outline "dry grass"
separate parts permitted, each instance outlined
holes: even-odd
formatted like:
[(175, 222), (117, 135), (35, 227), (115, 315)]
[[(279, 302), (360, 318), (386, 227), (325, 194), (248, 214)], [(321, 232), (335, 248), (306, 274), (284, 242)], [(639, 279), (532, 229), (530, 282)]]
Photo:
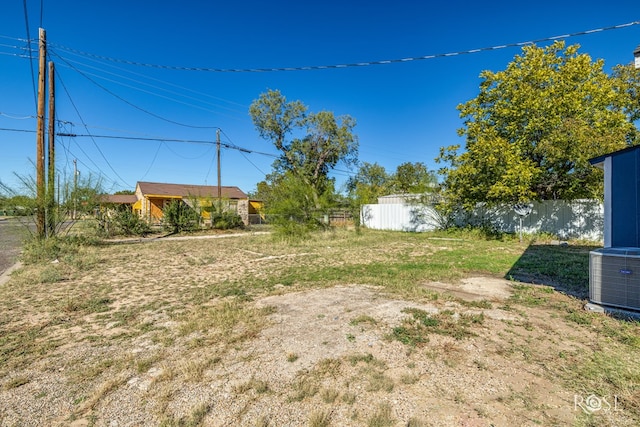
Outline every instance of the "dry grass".
[[(67, 424), (75, 418), (101, 425), (112, 419), (139, 425), (213, 425), (215, 420), (232, 425), (428, 425), (423, 421), (454, 420), (453, 424), (636, 425), (640, 422), (640, 372), (634, 356), (640, 348), (639, 324), (582, 312), (581, 301), (549, 288), (515, 284), (510, 300), (468, 299), (424, 287), (429, 282), (455, 283), (471, 275), (506, 277), (528, 248), (513, 241), (431, 239), (432, 235), (367, 232), (358, 235), (341, 231), (315, 235), (304, 241), (285, 242), (264, 236), (122, 245), (80, 246), (54, 264), (40, 260), (17, 271), (0, 291), (0, 392), (1, 421), (9, 424)], [(574, 395), (592, 395), (617, 398), (620, 411), (586, 413), (574, 410)], [(344, 284), (354, 284), (347, 296), (328, 306), (320, 305)], [(312, 307), (303, 316), (287, 314), (303, 303)]]

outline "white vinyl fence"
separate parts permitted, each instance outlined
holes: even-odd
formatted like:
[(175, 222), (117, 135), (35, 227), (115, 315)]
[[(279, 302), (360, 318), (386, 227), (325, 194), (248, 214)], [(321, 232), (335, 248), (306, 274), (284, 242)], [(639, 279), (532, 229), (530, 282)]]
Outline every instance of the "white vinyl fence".
[[(523, 233), (530, 233), (546, 232), (557, 236), (562, 239), (583, 239), (597, 241), (603, 240), (604, 209), (602, 203), (596, 200), (577, 200), (573, 201), (553, 201), (533, 202), (531, 214), (523, 218)], [(436, 229), (439, 223), (432, 207), (421, 205), (397, 203), (399, 204), (383, 204), (363, 205), (361, 209), (361, 223), (368, 228), (386, 230), (409, 231), (427, 231)], [(489, 208), (479, 205), (474, 211), (462, 214), (455, 218), (456, 224), (460, 226), (471, 225), (489, 225), (501, 231), (508, 232), (518, 232), (520, 218), (514, 211), (512, 206), (494, 207)]]
[(361, 224), (369, 228), (383, 230), (406, 231), (420, 232), (433, 230), (437, 228), (437, 223), (435, 220), (435, 212), (432, 207), (424, 205), (412, 204), (391, 203), (389, 204), (369, 204), (361, 206)]

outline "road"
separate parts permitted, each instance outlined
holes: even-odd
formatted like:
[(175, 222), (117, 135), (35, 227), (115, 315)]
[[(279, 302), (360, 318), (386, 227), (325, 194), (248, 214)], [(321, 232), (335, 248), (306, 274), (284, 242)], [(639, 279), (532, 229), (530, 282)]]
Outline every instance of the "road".
[(17, 219), (10, 219), (0, 218), (0, 275), (10, 267), (15, 264), (18, 260), (23, 240), (30, 235), (28, 228), (31, 225), (28, 225), (31, 218), (24, 218), (22, 222)]

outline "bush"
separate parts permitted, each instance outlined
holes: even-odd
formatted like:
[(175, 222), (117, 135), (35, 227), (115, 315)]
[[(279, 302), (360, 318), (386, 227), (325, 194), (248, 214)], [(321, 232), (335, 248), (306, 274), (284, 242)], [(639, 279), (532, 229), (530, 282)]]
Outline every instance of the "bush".
[(304, 238), (308, 236), (312, 231), (316, 229), (313, 224), (302, 222), (297, 221), (293, 219), (281, 219), (281, 218), (273, 222), (275, 234), (277, 236), (285, 238)]
[(233, 212), (225, 211), (227, 212), (213, 212), (211, 215), (212, 227), (216, 229), (224, 229), (243, 228), (244, 224), (241, 217), (237, 213)]
[(193, 231), (199, 228), (200, 217), (198, 213), (185, 203), (174, 199), (164, 210), (163, 215), (163, 224), (166, 229), (174, 233), (186, 231)]
[(117, 212), (113, 218), (113, 220), (117, 228), (117, 233), (129, 236), (133, 235), (144, 236), (150, 232), (150, 228), (149, 224), (135, 213), (129, 210), (122, 210)]

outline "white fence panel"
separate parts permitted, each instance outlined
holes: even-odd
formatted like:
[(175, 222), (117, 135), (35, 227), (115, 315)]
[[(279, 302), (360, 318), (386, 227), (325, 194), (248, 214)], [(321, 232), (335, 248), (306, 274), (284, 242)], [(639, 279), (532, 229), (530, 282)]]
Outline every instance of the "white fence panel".
[[(562, 239), (584, 239), (596, 241), (603, 241), (604, 213), (603, 204), (596, 200), (577, 200), (573, 201), (553, 201), (533, 202), (532, 213), (523, 219), (523, 233), (533, 233), (546, 232), (557, 236)], [(428, 231), (437, 228), (436, 216), (432, 207), (422, 205), (394, 203), (396, 204), (373, 204), (363, 205), (361, 209), (361, 224), (371, 229), (405, 231)], [(519, 217), (514, 211), (512, 206), (493, 207), (489, 208), (479, 205), (474, 211), (458, 216), (455, 221), (457, 225), (490, 225), (501, 231), (515, 233), (519, 231)]]
[[(599, 241), (603, 239), (604, 216), (603, 204), (596, 200), (575, 200), (573, 201), (551, 201), (533, 202), (532, 213), (523, 219), (523, 232), (528, 233), (546, 232), (564, 239), (572, 238)], [(519, 232), (519, 218), (511, 206), (506, 206), (486, 208), (479, 205), (474, 211), (456, 219), (457, 225), (490, 225), (501, 231), (510, 232)]]
[(437, 227), (434, 218), (434, 211), (432, 207), (421, 205), (412, 205), (395, 203), (393, 204), (371, 204), (363, 205), (361, 209), (361, 224), (371, 229), (420, 232), (433, 230)]

